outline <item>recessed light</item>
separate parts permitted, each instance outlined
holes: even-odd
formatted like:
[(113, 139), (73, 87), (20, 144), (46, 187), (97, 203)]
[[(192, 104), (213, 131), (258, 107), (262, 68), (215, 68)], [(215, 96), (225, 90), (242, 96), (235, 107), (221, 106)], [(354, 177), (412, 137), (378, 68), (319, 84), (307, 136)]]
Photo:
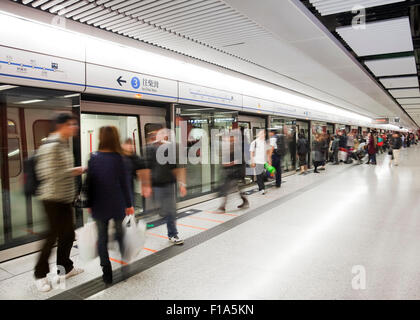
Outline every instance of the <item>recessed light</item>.
[(0, 91), (11, 89), (18, 87), (19, 86), (7, 85), (0, 85)]
[(46, 100), (35, 99), (33, 100), (28, 100), (20, 102), (18, 103), (21, 104), (27, 104), (41, 102)]

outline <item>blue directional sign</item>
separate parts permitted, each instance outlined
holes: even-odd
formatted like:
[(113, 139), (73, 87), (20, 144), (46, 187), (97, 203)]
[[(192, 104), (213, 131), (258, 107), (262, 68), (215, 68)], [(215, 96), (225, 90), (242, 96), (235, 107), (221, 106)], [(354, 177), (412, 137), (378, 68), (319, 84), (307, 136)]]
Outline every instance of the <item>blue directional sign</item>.
[(135, 77), (134, 76), (131, 80), (131, 84), (134, 89), (138, 89), (140, 86), (140, 82), (139, 78)]

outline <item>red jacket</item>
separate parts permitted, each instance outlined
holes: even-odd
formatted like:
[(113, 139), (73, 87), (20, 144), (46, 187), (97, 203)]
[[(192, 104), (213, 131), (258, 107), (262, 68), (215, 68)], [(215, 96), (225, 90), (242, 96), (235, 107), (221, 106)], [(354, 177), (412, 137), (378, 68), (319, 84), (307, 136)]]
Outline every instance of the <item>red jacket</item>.
[(371, 154), (375, 154), (376, 152), (375, 138), (374, 137), (370, 137), (368, 143), (368, 153)]

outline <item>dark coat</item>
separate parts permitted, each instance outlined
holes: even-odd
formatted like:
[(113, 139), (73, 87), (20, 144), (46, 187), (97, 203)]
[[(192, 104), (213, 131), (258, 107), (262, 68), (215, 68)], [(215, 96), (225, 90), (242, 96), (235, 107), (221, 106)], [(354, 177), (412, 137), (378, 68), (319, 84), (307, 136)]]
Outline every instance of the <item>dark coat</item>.
[(375, 139), (372, 135), (369, 139), (368, 144), (368, 154), (376, 154), (376, 150)]
[(106, 221), (110, 219), (117, 219), (122, 220), (125, 216), (125, 209), (131, 207), (133, 203), (129, 185), (128, 176), (125, 170), (123, 158), (119, 153), (96, 152), (91, 158), (88, 163), (87, 182), (87, 189), (88, 205), (92, 210), (92, 218)]

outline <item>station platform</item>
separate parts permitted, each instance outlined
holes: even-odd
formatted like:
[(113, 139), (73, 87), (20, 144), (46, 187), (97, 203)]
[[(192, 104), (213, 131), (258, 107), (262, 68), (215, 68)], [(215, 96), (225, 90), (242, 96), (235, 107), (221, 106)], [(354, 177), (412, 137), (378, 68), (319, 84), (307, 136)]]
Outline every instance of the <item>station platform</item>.
[[(54, 289), (47, 293), (38, 292), (33, 281), (33, 271), (37, 253), (9, 261), (0, 264), (0, 299), (166, 299), (171, 300), (236, 299), (420, 299), (420, 290), (416, 284), (420, 279), (419, 265), (420, 261), (420, 199), (418, 195), (420, 187), (420, 145), (401, 150), (400, 166), (390, 166), (390, 155), (377, 155), (378, 165), (354, 164), (329, 165), (319, 174), (285, 176), (281, 189), (269, 188), (266, 195), (255, 193), (249, 194), (250, 208), (245, 210), (236, 209), (241, 199), (232, 198), (225, 214), (217, 211), (221, 199), (216, 199), (181, 210), (194, 212), (177, 220), (179, 235), (186, 240), (183, 246), (171, 245), (166, 236), (166, 224), (148, 229), (145, 247), (138, 259), (128, 267), (129, 277), (124, 279), (119, 269), (124, 263), (117, 252), (110, 251), (114, 272), (114, 284), (106, 288), (102, 281), (99, 258), (86, 265), (79, 265), (76, 245), (71, 255), (76, 266), (84, 268), (86, 272), (67, 280), (65, 289)], [(50, 257), (51, 268), (54, 264), (55, 254)]]

